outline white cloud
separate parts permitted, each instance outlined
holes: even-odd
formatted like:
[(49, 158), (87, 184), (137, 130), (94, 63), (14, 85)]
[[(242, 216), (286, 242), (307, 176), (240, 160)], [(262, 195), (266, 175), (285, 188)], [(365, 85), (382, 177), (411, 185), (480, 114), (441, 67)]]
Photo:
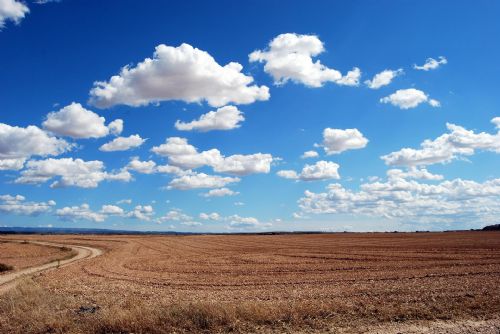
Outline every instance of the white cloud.
[(234, 106), (226, 106), (219, 108), (215, 111), (211, 111), (202, 115), (198, 120), (194, 120), (188, 123), (177, 120), (175, 124), (176, 129), (184, 131), (191, 131), (193, 130), (202, 132), (206, 132), (216, 130), (229, 130), (241, 127), (240, 121), (241, 123), (245, 120), (243, 113)]
[(365, 83), (369, 88), (374, 89), (379, 89), (379, 88), (390, 84), (394, 78), (404, 73), (402, 69), (394, 70), (389, 70), (387, 69), (375, 75), (372, 80), (366, 80)]
[(459, 222), (473, 223), (491, 221), (497, 221), (500, 214), (500, 179), (493, 179), (480, 183), (473, 181), (458, 179), (443, 181), (437, 184), (420, 183), (413, 180), (408, 180), (408, 175), (397, 175), (390, 173), (387, 182), (376, 182), (362, 184), (359, 192), (344, 188), (341, 184), (330, 184), (325, 192), (317, 193), (306, 191), (304, 197), (299, 200), (299, 206), (303, 212), (318, 214), (349, 214), (396, 219), (406, 222), (441, 222), (445, 221), (450, 223)]
[(25, 197), (20, 195), (13, 196), (9, 195), (0, 195), (0, 212), (11, 214), (25, 215), (36, 216), (40, 214), (50, 212), (56, 203), (52, 200), (45, 202), (31, 202), (25, 201)]
[(117, 173), (109, 173), (104, 170), (104, 165), (102, 161), (85, 161), (81, 159), (66, 158), (58, 159), (51, 159), (29, 161), (26, 165), (26, 169), (21, 172), (21, 176), (15, 180), (16, 183), (29, 184), (37, 184), (44, 183), (54, 178), (59, 178), (51, 184), (52, 188), (71, 186), (86, 188), (96, 188), (100, 182), (106, 180), (114, 180), (127, 182), (131, 180), (131, 175), (126, 171), (121, 171)]
[(121, 207), (114, 205), (102, 205), (101, 210), (98, 212), (91, 210), (88, 204), (84, 203), (83, 205), (77, 206), (66, 207), (56, 210), (56, 214), (60, 219), (70, 221), (83, 220), (87, 220), (95, 222), (104, 222), (108, 217), (113, 216), (132, 218), (146, 221), (150, 221), (152, 216), (154, 215), (154, 211), (152, 207), (148, 205), (144, 206), (138, 205), (132, 211), (127, 212)]
[(272, 224), (270, 223), (264, 223), (260, 222), (257, 218), (251, 217), (242, 217), (238, 215), (231, 215), (233, 216), (226, 217), (225, 220), (229, 221), (229, 227), (234, 228), (246, 229), (247, 228), (264, 228), (272, 226)]
[(24, 164), (24, 162), (32, 156), (55, 156), (70, 150), (73, 146), (64, 140), (48, 135), (47, 133), (35, 126), (29, 126), (25, 128), (12, 126), (0, 122), (0, 170), (11, 169), (20, 169)]
[(188, 174), (192, 172), (193, 171), (188, 170), (184, 170), (176, 166), (164, 165), (160, 165), (156, 167), (156, 172), (161, 173), (169, 174), (182, 175)]
[(309, 217), (304, 215), (302, 212), (294, 212), (292, 215), (293, 218), (296, 219), (308, 219)]
[(271, 164), (273, 160), (273, 156), (269, 154), (255, 153), (257, 154), (243, 155), (239, 154), (226, 157), (222, 157), (222, 159), (212, 166), (215, 172), (226, 173), (241, 176), (256, 173), (269, 173)]
[(137, 157), (133, 157), (126, 167), (129, 170), (133, 170), (140, 173), (145, 174), (151, 174), (156, 172), (156, 164), (155, 162), (151, 160), (147, 161), (140, 161)]
[(185, 214), (180, 210), (178, 209), (173, 209), (175, 210), (171, 210), (168, 212), (163, 216), (157, 219), (159, 223), (175, 221), (192, 221), (193, 217), (190, 216)]
[(102, 222), (106, 220), (106, 215), (101, 213), (95, 212), (91, 210), (88, 204), (85, 203), (80, 206), (65, 207), (61, 209), (56, 210), (56, 215), (62, 220), (72, 221), (81, 220), (87, 220), (95, 222)]
[(469, 156), (474, 154), (476, 150), (482, 150), (500, 153), (500, 130), (495, 134), (491, 134), (483, 132), (479, 133), (469, 130), (457, 125), (447, 123), (447, 128), (450, 132), (444, 134), (433, 140), (428, 139), (423, 142), (420, 149), (404, 148), (400, 150), (381, 157), (387, 165), (412, 166), (421, 166), (439, 163), (444, 163), (449, 162), (462, 156)]
[(277, 172), (277, 175), (283, 178), (290, 179), (299, 179), (299, 176), (297, 172), (293, 170), (281, 170)]
[(218, 213), (214, 212), (212, 213), (208, 213), (210, 214), (205, 213), (201, 213), (199, 214), (199, 218), (203, 220), (208, 220), (217, 221), (221, 219), (221, 217)]
[(200, 152), (193, 146), (187, 143), (187, 139), (178, 137), (171, 137), (166, 139), (166, 143), (153, 147), (151, 151), (161, 156), (168, 157), (170, 164), (185, 169), (189, 169), (198, 168), (204, 166), (211, 166), (215, 172), (226, 173), (236, 175), (245, 175), (255, 173), (269, 173), (271, 164), (273, 160), (272, 155), (268, 154), (259, 153), (248, 155), (234, 155), (226, 157), (221, 154), (219, 150), (215, 149)]
[(317, 152), (313, 150), (309, 150), (311, 151), (307, 151), (303, 153), (301, 157), (302, 159), (311, 158), (315, 158), (319, 156), (318, 152)]
[(175, 100), (181, 100), (187, 102), (197, 102), (206, 101), (212, 106), (219, 107), (230, 103), (241, 104), (248, 104), (260, 100), (268, 100), (270, 96), (268, 87), (253, 85), (253, 78), (242, 73), (242, 65), (232, 62), (224, 66), (219, 65), (210, 54), (184, 43), (178, 47), (174, 47), (161, 44), (156, 47), (153, 58), (148, 58), (134, 67), (126, 66), (121, 69), (120, 74), (114, 76), (107, 82), (96, 82), (90, 93), (90, 103), (101, 108), (105, 108), (120, 104), (132, 106), (141, 106), (162, 101)]
[(150, 205), (137, 205), (134, 209), (130, 211), (125, 214), (125, 217), (146, 221), (150, 221), (152, 217), (154, 214), (154, 210), (152, 206)]
[[(419, 169), (415, 167), (411, 167), (406, 171), (398, 169), (391, 169), (387, 171), (387, 175), (388, 179), (392, 180), (399, 179), (413, 179), (434, 180), (441, 180), (445, 177), (443, 175), (435, 174), (430, 173), (426, 168)], [(372, 179), (374, 183), (378, 178)]]
[(496, 128), (500, 130), (500, 117), (496, 117), (492, 119), (491, 122), (492, 123), (494, 124)]
[(347, 72), (347, 74), (335, 82), (336, 83), (340, 85), (351, 86), (358, 86), (359, 84), (359, 80), (361, 76), (361, 70), (356, 67), (351, 70)]
[(309, 87), (321, 87), (327, 82), (334, 82), (341, 85), (348, 85), (355, 86), (359, 84), (360, 70), (356, 68), (349, 72), (344, 78), (338, 70), (329, 68), (322, 64), (319, 60), (313, 61), (313, 57), (316, 57), (324, 51), (324, 46), (317, 36), (313, 35), (302, 35), (291, 33), (287, 33), (276, 36), (269, 44), (268, 50), (256, 50), (249, 55), (250, 62), (265, 62), (264, 71), (273, 77), (275, 84), (280, 85), (284, 84), (289, 81), (297, 83), (301, 83)]
[(123, 120), (119, 119), (116, 119), (108, 124), (108, 128), (111, 134), (115, 135), (119, 135), (122, 133), (123, 129)]
[(126, 151), (140, 146), (148, 139), (143, 139), (137, 134), (126, 137), (118, 137), (107, 143), (102, 145), (98, 150), (105, 152), (122, 151)]
[(52, 112), (47, 115), (46, 119), (42, 124), (44, 129), (60, 136), (65, 136), (78, 139), (89, 138), (99, 138), (107, 136), (110, 132), (110, 128), (115, 133), (123, 129), (123, 120), (116, 120), (110, 123), (108, 128), (105, 124), (105, 118), (91, 111), (86, 109), (79, 103), (74, 102), (69, 105), (62, 108), (58, 111)]
[(425, 102), (429, 103), (433, 107), (440, 107), (440, 102), (434, 99), (430, 99), (429, 96), (422, 91), (414, 88), (409, 89), (404, 89), (398, 90), (394, 93), (386, 97), (380, 99), (380, 103), (389, 103), (401, 109), (408, 109), (417, 107), (420, 104)]
[(0, 0), (0, 30), (5, 26), (6, 21), (10, 20), (17, 24), (24, 18), (27, 13), (29, 13), (29, 9), (23, 2), (14, 0)]
[(25, 158), (20, 158), (16, 159), (0, 159), (0, 171), (3, 170), (18, 170), (22, 169), (26, 160)]
[(218, 189), (213, 189), (207, 192), (202, 194), (203, 197), (216, 197), (233, 196), (239, 194), (239, 193), (227, 188), (216, 188)]
[(441, 56), (440, 55), (439, 60), (437, 60), (432, 58), (428, 58), (423, 66), (419, 66), (415, 64), (413, 65), (414, 69), (427, 71), (436, 69), (442, 65), (443, 65), (447, 64), (447, 60), (445, 57)]
[(437, 100), (433, 99), (429, 99), (428, 103), (433, 107), (440, 107), (441, 105), (441, 103)]
[(130, 204), (132, 203), (132, 199), (123, 199), (116, 202), (118, 204)]
[(338, 172), (339, 165), (335, 163), (326, 161), (319, 161), (312, 165), (305, 165), (300, 174), (292, 170), (282, 170), (277, 173), (278, 176), (289, 179), (293, 179), (305, 181), (313, 181), (331, 179), (340, 179)]
[(121, 207), (114, 205), (103, 205), (100, 211), (101, 214), (108, 215), (123, 216), (125, 212), (124, 211)]
[(185, 175), (175, 178), (169, 183), (168, 188), (169, 189), (188, 190), (192, 189), (205, 188), (220, 188), (225, 186), (231, 183), (239, 182), (241, 180), (239, 178), (229, 177), (223, 177), (216, 175), (208, 175), (204, 173), (194, 173), (189, 175)]
[(316, 145), (323, 147), (327, 155), (338, 154), (348, 150), (364, 148), (369, 142), (358, 129), (338, 129), (326, 128), (323, 132), (323, 141), (322, 145)]

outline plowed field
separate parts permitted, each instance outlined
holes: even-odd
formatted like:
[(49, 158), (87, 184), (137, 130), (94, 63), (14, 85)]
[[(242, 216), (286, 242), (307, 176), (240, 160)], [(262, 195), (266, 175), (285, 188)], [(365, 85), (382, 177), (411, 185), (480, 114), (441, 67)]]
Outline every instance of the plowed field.
[[(50, 324), (29, 323), (29, 328), (35, 330), (64, 327), (67, 332), (123, 332), (220, 331), (324, 331), (328, 329), (346, 332), (364, 331), (375, 326), (440, 321), (479, 321), (496, 319), (500, 314), (500, 232), (455, 232), (451, 233), (418, 233), (250, 235), (163, 236), (25, 236), (30, 239), (96, 247), (105, 252), (99, 257), (45, 273), (29, 282), (40, 290), (24, 286), (1, 298), (19, 298), (23, 295), (49, 292), (65, 306), (49, 312), (59, 320)], [(4, 318), (13, 311), (0, 312), (0, 331), (15, 331), (23, 322), (23, 317)]]

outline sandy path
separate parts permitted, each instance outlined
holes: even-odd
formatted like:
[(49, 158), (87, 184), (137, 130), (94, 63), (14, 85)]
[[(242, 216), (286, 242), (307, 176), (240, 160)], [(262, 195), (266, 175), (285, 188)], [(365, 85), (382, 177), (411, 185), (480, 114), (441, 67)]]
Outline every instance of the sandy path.
[[(0, 275), (0, 294), (4, 293), (16, 285), (19, 278), (31, 275), (58, 267), (61, 268), (82, 260), (89, 259), (99, 256), (104, 252), (100, 249), (86, 246), (63, 244), (41, 241), (27, 241), (30, 243), (46, 246), (63, 247), (69, 247), (77, 254), (69, 259), (53, 261), (42, 265), (26, 268), (11, 273)], [(23, 240), (19, 240), (3, 239), (10, 242), (27, 242)]]

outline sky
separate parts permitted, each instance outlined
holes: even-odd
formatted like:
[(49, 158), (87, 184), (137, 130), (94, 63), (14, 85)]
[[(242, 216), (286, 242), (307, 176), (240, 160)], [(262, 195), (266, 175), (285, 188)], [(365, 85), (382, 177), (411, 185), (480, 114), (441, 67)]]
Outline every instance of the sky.
[(202, 232), (325, 231), (394, 231), (469, 229), (500, 223), (500, 96), (498, 89), (500, 49), (500, 2), (488, 1), (289, 1), (285, 7), (282, 1), (100, 1), (88, 0), (34, 1), (0, 0), (0, 226), (109, 228), (113, 229)]

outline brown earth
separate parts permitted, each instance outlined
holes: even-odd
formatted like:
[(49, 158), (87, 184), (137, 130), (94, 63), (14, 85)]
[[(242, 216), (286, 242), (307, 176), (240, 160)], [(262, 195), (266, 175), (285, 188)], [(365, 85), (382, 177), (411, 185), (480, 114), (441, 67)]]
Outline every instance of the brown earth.
[(21, 245), (17, 242), (8, 242), (4, 240), (0, 240), (0, 263), (1, 263), (11, 266), (16, 270), (36, 266), (56, 260), (65, 258), (71, 255), (72, 253), (71, 249), (27, 243), (22, 243)]
[(419, 333), (500, 333), (500, 232), (454, 232), (450, 233), (420, 233), (287, 235), (127, 236), (27, 236), (22, 238), (101, 248), (105, 253), (101, 256), (42, 274), (0, 297), (0, 333), (19, 333), (24, 332), (103, 333), (240, 332), (260, 332)]

